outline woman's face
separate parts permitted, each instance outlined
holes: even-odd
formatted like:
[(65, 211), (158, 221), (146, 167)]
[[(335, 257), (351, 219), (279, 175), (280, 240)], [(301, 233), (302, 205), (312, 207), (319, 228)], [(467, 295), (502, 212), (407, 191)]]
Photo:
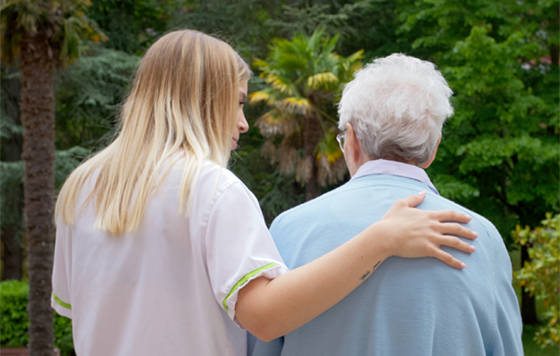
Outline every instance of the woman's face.
[(247, 90), (248, 82), (244, 81), (239, 84), (239, 103), (238, 107), (236, 125), (232, 139), (232, 150), (236, 149), (240, 134), (248, 131), (249, 126), (246, 120), (244, 115), (243, 108), (245, 102), (247, 98)]

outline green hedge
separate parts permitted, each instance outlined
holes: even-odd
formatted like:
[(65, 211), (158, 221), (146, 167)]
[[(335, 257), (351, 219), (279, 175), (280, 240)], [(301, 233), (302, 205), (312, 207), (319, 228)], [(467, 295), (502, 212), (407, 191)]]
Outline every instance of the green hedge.
[[(27, 304), (29, 287), (26, 282), (12, 280), (0, 282), (0, 345), (13, 347), (26, 346), (29, 341), (27, 332), (29, 323), (26, 310)], [(55, 318), (55, 346), (60, 349), (62, 356), (69, 356), (74, 354), (74, 349), (72, 339), (72, 328), (71, 319), (59, 315), (53, 311)]]

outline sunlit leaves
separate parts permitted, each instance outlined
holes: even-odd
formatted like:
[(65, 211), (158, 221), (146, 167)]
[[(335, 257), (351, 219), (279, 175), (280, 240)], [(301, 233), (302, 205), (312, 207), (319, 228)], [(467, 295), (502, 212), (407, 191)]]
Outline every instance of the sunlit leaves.
[(522, 228), (518, 225), (512, 235), (515, 241), (523, 246), (527, 246), (530, 258), (519, 271), (514, 273), (516, 284), (542, 300), (546, 310), (542, 315), (545, 319), (545, 323), (540, 327), (535, 336), (536, 341), (544, 347), (550, 347), (556, 345), (560, 346), (560, 324), (559, 320), (560, 288), (560, 214), (553, 217), (551, 213), (547, 213), (546, 219), (541, 222), (541, 226), (537, 227), (533, 230), (529, 227)]
[[(324, 29), (318, 29), (310, 36), (296, 35), (290, 40), (278, 38), (273, 40), (269, 48), (270, 52), (266, 60), (255, 60), (253, 65), (261, 71), (260, 76), (268, 86), (249, 95), (250, 103), (266, 102), (272, 109), (260, 117), (255, 124), (268, 140), (264, 150), (272, 161), (280, 163), (280, 171), (288, 175), (295, 173), (296, 182), (307, 184), (311, 178), (316, 179), (320, 185), (334, 184), (342, 179), (346, 170), (342, 158), (342, 154), (334, 137), (336, 120), (333, 116), (335, 98), (341, 91), (344, 84), (351, 80), (354, 72), (361, 67), (362, 50), (347, 57), (343, 57), (334, 52), (339, 36), (329, 37), (324, 35)], [(318, 120), (320, 125), (317, 129), (322, 132), (310, 134), (318, 137), (312, 146), (313, 152), (303, 153), (304, 137), (309, 137), (309, 132), (305, 133), (307, 120)], [(314, 167), (317, 167), (317, 177), (313, 178)]]

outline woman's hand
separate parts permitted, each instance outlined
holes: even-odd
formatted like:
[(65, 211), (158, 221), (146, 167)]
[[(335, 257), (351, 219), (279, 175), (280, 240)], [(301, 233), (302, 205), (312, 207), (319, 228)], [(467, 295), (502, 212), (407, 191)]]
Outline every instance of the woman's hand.
[(467, 215), (452, 210), (432, 211), (425, 211), (414, 208), (423, 201), (426, 196), (425, 191), (421, 193), (396, 201), (389, 211), (385, 214), (381, 221), (391, 233), (390, 251), (392, 255), (408, 258), (425, 257), (435, 257), (453, 267), (461, 269), (466, 267), (465, 264), (440, 248), (441, 245), (449, 246), (464, 252), (471, 253), (475, 251), (475, 247), (452, 235), (456, 235), (471, 239), (477, 238), (478, 234), (459, 224), (469, 222), (472, 218)]

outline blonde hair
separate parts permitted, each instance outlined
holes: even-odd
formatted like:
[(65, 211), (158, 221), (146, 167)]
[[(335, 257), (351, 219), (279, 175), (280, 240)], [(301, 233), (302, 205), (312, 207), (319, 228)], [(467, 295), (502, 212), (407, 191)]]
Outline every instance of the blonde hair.
[(55, 216), (68, 225), (74, 225), (78, 195), (87, 180), (95, 171), (100, 170), (94, 187), (82, 206), (93, 202), (96, 213), (95, 227), (116, 236), (136, 230), (141, 223), (148, 200), (167, 174), (161, 175), (164, 163), (180, 152), (185, 159), (180, 189), (180, 213), (189, 213), (192, 195), (188, 193), (195, 186), (204, 161), (209, 159), (225, 168), (229, 159), (231, 147), (231, 137), (235, 128), (238, 105), (238, 90), (240, 82), (248, 80), (251, 74), (249, 67), (229, 45), (215, 38), (196, 31), (184, 30), (168, 33), (150, 47), (139, 65), (131, 92), (125, 101), (120, 116), (120, 131), (115, 140), (106, 148), (82, 164), (69, 176), (62, 189), (56, 204)]

